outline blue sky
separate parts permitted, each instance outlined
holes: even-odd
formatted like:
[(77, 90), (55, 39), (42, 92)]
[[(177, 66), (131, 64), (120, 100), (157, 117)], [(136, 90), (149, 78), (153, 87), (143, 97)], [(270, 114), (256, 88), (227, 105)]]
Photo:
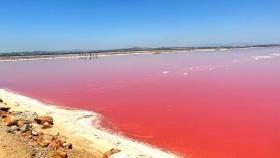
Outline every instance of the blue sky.
[(85, 49), (104, 49), (132, 47), (191, 46), (205, 46), (215, 44), (228, 44), (251, 43), (263, 44), (270, 43), (280, 43), (280, 1), (278, 0), (118, 0), (21, 0), (0, 0), (0, 52), (43, 50), (62, 50)]

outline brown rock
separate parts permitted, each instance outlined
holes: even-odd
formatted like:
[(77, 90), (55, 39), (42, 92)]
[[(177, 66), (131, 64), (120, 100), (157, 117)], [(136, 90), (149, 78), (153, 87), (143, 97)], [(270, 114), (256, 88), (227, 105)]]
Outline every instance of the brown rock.
[(53, 118), (50, 116), (45, 115), (47, 116), (42, 116), (34, 119), (36, 122), (37, 123), (42, 125), (46, 122), (50, 124), (51, 125), (53, 125)]
[(37, 140), (37, 144), (42, 147), (47, 147), (51, 142), (51, 140), (47, 139), (43, 139), (43, 137), (39, 137)]
[(8, 126), (16, 125), (17, 124), (17, 120), (16, 120), (15, 116), (11, 115), (9, 115), (3, 119), (4, 124)]
[(67, 153), (66, 153), (62, 151), (55, 151), (53, 154), (52, 158), (67, 158)]
[(112, 148), (112, 149), (108, 151), (103, 154), (103, 158), (108, 158), (112, 155), (121, 151), (121, 150), (114, 148)]
[(63, 143), (58, 139), (54, 139), (56, 140), (52, 140), (48, 146), (49, 147), (53, 149), (57, 149), (62, 146)]
[(72, 149), (73, 147), (71, 143), (63, 143), (62, 147), (63, 145), (63, 148), (69, 149)]
[(18, 120), (17, 125), (17, 126), (21, 128), (22, 127), (26, 124), (26, 121), (22, 120)]
[(30, 139), (31, 137), (32, 139), (32, 136), (31, 131), (25, 131), (27, 132), (23, 132), (21, 135), (22, 137)]
[(52, 125), (50, 123), (46, 122), (44, 122), (42, 126), (43, 129), (50, 128)]
[(0, 115), (2, 118), (6, 118), (9, 114), (9, 113), (4, 111), (0, 111)]

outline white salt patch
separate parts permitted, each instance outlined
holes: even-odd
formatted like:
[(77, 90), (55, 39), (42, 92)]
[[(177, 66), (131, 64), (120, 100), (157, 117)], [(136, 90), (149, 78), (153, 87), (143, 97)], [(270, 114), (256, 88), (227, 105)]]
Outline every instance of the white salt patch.
[(120, 152), (112, 155), (108, 158), (131, 158), (133, 157), (125, 153), (123, 153), (122, 151)]
[(187, 75), (189, 74), (186, 72), (182, 74)]
[(273, 57), (271, 56), (258, 56), (254, 57), (255, 60), (264, 59), (268, 59)]
[(166, 74), (170, 72), (168, 71), (163, 71), (162, 74)]
[(280, 53), (273, 53), (269, 55), (276, 56), (280, 56)]

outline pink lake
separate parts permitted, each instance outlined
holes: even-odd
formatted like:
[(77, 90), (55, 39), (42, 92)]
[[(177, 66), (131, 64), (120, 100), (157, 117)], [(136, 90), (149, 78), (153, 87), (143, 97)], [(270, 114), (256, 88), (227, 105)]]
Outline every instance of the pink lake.
[(227, 51), (207, 52), (191, 52), (166, 54), (146, 55), (114, 56), (102, 57), (92, 60), (86, 58), (80, 59), (38, 60), (32, 61), (0, 62), (0, 88), (5, 88), (27, 96), (33, 97), (48, 103), (90, 110), (100, 113), (104, 116), (103, 127), (130, 137), (179, 154), (193, 158), (280, 158), (280, 47), (273, 48), (264, 48), (236, 49)]

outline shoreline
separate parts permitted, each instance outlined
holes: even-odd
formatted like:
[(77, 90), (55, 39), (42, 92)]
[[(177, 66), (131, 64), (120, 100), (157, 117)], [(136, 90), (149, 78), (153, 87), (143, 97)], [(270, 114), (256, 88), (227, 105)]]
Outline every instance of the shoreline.
[[(24, 55), (11, 55), (7, 54), (0, 56), (0, 61), (6, 62), (21, 61), (45, 60), (68, 59), (77, 59), (81, 58), (81, 59), (85, 58), (91, 60), (97, 59), (98, 57), (119, 56), (140, 55), (166, 54), (177, 53), (181, 53), (202, 52), (208, 52), (221, 51), (225, 51), (235, 49), (242, 49), (241, 47), (239, 48), (208, 48), (192, 49), (164, 50), (143, 51), (139, 51), (111, 52), (110, 51), (106, 52), (97, 52), (77, 53), (70, 53), (46, 54), (28, 55), (30, 54)], [(248, 48), (254, 48), (252, 47), (245, 47)]]
[(113, 148), (116, 148), (122, 151), (114, 155), (114, 158), (139, 158), (137, 157), (146, 158), (181, 158), (182, 156), (175, 155), (175, 154), (152, 146), (141, 142), (139, 142), (121, 135), (115, 134), (106, 130), (98, 128), (98, 124), (92, 124), (92, 120), (96, 122), (101, 121), (102, 116), (99, 114), (94, 112), (83, 110), (64, 107), (61, 107), (54, 105), (45, 104), (37, 100), (20, 95), (14, 92), (9, 91), (4, 89), (0, 89), (0, 97), (12, 110), (17, 111), (26, 111), (26, 110), (38, 113), (40, 115), (49, 115), (54, 118), (55, 122), (54, 129), (58, 131), (63, 135), (68, 136), (72, 136), (68, 138), (73, 144), (75, 146), (79, 148), (84, 149), (95, 151), (99, 151), (103, 153)]
[(210, 47), (180, 47), (146, 48), (131, 48), (125, 49), (107, 50), (85, 51), (44, 51), (22, 52), (16, 52), (4, 53), (0, 53), (0, 61), (10, 62), (13, 61), (18, 61), (41, 60), (65, 59), (87, 58), (85, 59), (93, 60), (99, 57), (112, 56), (135, 55), (159, 54), (167, 54), (180, 52), (178, 53), (186, 52), (184, 53), (197, 52), (208, 52), (221, 51), (221, 52), (229, 50), (238, 49), (262, 48), (265, 48), (280, 47), (280, 45), (252, 45), (250, 46), (232, 46)]

